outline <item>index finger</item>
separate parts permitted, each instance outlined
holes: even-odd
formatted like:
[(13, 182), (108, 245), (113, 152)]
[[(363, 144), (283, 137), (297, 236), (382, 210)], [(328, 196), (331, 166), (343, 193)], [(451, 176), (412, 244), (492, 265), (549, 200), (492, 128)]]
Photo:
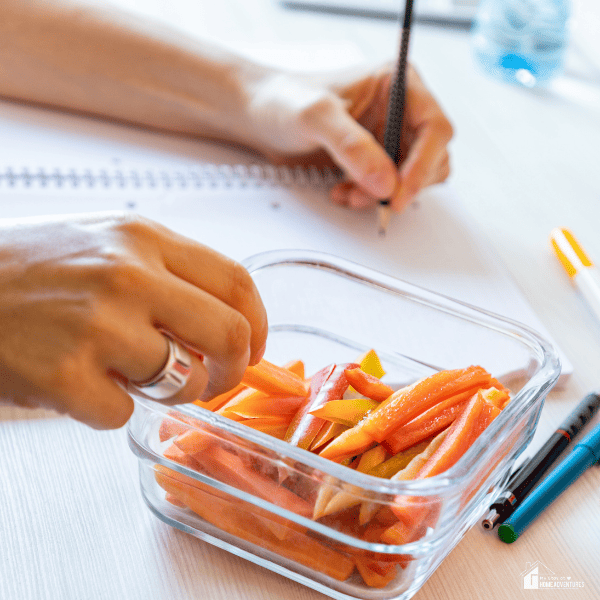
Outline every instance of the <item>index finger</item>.
[(200, 243), (174, 232), (159, 224), (151, 223), (158, 235), (156, 236), (165, 266), (174, 275), (220, 300), (244, 316), (251, 327), (249, 364), (256, 364), (262, 356), (266, 343), (268, 328), (266, 311), (253, 279), (241, 264)]

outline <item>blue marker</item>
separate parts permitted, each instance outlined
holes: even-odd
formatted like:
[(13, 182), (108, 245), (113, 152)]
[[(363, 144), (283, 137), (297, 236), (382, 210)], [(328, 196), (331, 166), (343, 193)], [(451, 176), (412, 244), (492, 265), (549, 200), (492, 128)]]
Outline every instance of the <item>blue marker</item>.
[(507, 543), (513, 543), (537, 517), (564, 491), (573, 483), (591, 466), (600, 461), (600, 424), (580, 442), (576, 445), (570, 455), (540, 483), (536, 489), (528, 495), (521, 505), (517, 509), (498, 529), (498, 535), (501, 540)]

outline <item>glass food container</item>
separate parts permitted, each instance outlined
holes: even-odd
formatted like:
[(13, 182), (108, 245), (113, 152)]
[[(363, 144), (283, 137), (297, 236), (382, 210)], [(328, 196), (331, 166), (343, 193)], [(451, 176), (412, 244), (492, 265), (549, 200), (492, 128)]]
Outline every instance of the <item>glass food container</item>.
[[(171, 408), (140, 398), (128, 426), (129, 444), (139, 459), (141, 493), (152, 512), (166, 523), (338, 600), (406, 600), (414, 595), (454, 546), (489, 507), (508, 478), (513, 463), (532, 438), (545, 397), (560, 373), (560, 363), (552, 346), (528, 327), (333, 256), (307, 251), (277, 251), (257, 255), (244, 261), (266, 305), (270, 328), (265, 359), (280, 366), (293, 359), (303, 359), (308, 376), (332, 363), (352, 362), (365, 351), (375, 349), (386, 372), (383, 381), (397, 389), (440, 370), (479, 364), (511, 390), (512, 399), (453, 467), (439, 475), (421, 480), (394, 481), (359, 472), (193, 404)], [(411, 534), (383, 541), (380, 532), (401, 523), (391, 510), (397, 502), (409, 502), (422, 517)], [(196, 458), (174, 452), (173, 440), (186, 432), (198, 444)], [(318, 507), (336, 495), (344, 499), (341, 510), (323, 516)]]

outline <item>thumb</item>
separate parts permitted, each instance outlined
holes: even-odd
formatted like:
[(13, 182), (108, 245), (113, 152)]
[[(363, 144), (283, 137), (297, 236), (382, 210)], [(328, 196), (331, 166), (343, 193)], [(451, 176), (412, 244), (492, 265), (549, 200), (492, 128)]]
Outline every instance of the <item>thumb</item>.
[(325, 101), (321, 101), (305, 114), (304, 125), (306, 129), (305, 135), (319, 143), (326, 150), (337, 165), (366, 192), (378, 198), (390, 198), (398, 184), (398, 172), (395, 164), (372, 134), (358, 123), (348, 112), (343, 100), (336, 96), (331, 96)]

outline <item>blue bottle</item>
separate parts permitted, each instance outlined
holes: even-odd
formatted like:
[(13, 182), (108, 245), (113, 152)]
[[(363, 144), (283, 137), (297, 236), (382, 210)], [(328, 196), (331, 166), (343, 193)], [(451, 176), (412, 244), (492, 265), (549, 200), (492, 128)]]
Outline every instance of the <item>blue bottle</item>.
[(570, 0), (482, 0), (477, 14), (472, 32), (472, 41), (474, 53), (486, 72), (504, 81), (528, 87), (532, 87), (542, 84), (561, 71), (568, 41), (568, 22), (570, 14)]

